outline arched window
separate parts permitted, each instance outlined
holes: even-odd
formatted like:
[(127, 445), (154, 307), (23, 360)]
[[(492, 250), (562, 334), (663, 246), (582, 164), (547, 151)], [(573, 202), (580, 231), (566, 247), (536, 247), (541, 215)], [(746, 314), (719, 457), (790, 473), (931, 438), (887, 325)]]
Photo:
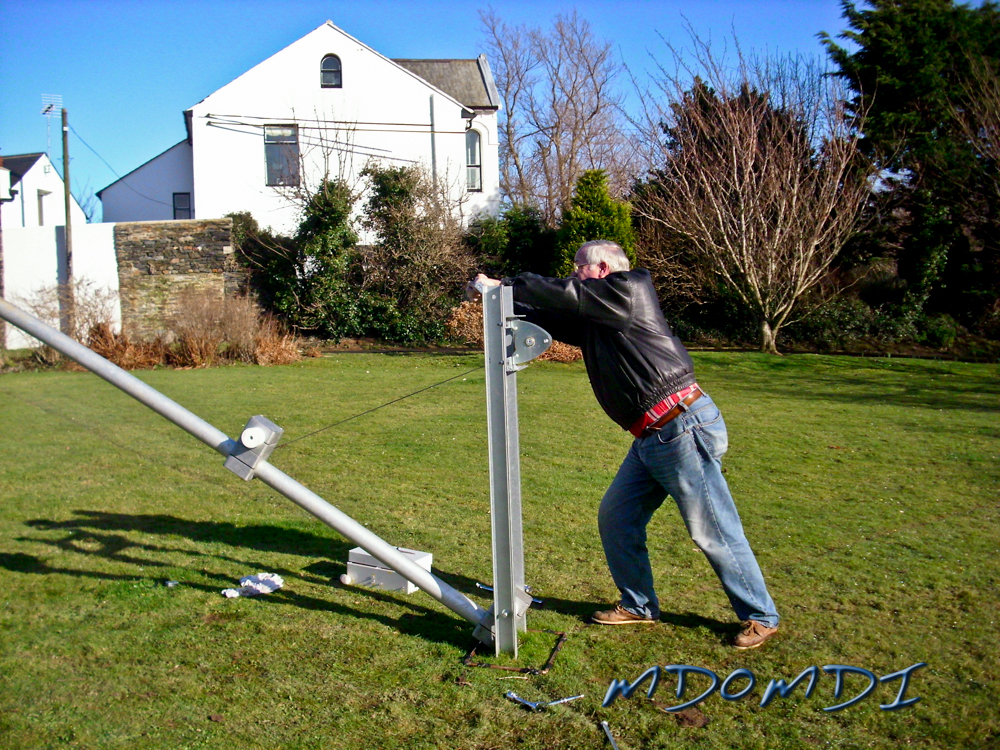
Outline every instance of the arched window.
[(324, 57), (321, 64), (321, 87), (326, 88), (342, 88), (342, 69), (341, 62), (339, 57), (331, 54)]
[(479, 132), (471, 129), (466, 131), (466, 153), (467, 175), (467, 190), (470, 192), (478, 192), (482, 191), (481, 139)]

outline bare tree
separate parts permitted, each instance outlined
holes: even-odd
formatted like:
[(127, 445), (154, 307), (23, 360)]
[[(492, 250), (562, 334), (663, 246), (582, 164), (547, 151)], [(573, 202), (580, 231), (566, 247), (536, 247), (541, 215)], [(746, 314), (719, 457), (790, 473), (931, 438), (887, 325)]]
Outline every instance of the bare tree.
[(486, 39), (486, 48), (504, 106), (500, 114), (501, 193), (510, 201), (540, 208), (547, 224), (555, 225), (563, 206), (569, 202), (576, 180), (582, 172), (593, 168), (607, 171), (613, 192), (621, 196), (631, 182), (633, 172), (621, 111), (622, 93), (616, 82), (624, 69), (610, 42), (596, 40), (589, 23), (574, 13), (556, 16), (551, 30), (507, 25), (491, 10), (480, 13)]
[(872, 166), (861, 157), (858, 147), (860, 126), (857, 115), (849, 122), (837, 79), (825, 76), (816, 64), (799, 59), (749, 58), (737, 47), (734, 66), (713, 54), (708, 44), (693, 36), (693, 54), (687, 60), (671, 46), (673, 71), (658, 63), (654, 90), (643, 97), (647, 108), (642, 122), (650, 163), (656, 165), (647, 183), (632, 199), (644, 219), (662, 224), (689, 242), (698, 260), (722, 279), (759, 318), (761, 350), (777, 354), (776, 337), (806, 293), (820, 283), (847, 239), (855, 232), (871, 188)]
[(972, 75), (962, 86), (966, 105), (962, 108), (953, 108), (953, 112), (964, 136), (982, 159), (989, 163), (991, 168), (988, 173), (996, 196), (1000, 199), (1000, 69), (981, 58), (971, 61)]

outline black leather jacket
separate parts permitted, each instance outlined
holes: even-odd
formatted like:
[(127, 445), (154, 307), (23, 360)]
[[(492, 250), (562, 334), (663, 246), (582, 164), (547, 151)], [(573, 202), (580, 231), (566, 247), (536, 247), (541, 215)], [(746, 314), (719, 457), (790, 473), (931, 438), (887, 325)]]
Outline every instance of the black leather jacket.
[(683, 345), (672, 333), (664, 318), (648, 270), (639, 269), (612, 273), (602, 279), (585, 280), (548, 278), (528, 273), (503, 281), (512, 286), (516, 313), (545, 328), (556, 340), (581, 347), (591, 385), (601, 406), (614, 421), (626, 430), (651, 407), (669, 395), (695, 382), (692, 360)]

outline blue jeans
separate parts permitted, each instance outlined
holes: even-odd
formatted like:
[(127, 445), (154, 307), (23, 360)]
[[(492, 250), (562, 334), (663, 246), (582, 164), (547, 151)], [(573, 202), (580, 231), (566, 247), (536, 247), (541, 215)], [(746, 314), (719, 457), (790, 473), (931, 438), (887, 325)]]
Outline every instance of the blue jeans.
[(718, 576), (739, 620), (753, 619), (773, 628), (780, 620), (754, 555), (745, 536), (736, 507), (722, 473), (720, 460), (728, 448), (727, 430), (719, 409), (706, 394), (653, 435), (635, 440), (599, 507), (599, 529), (611, 576), (621, 593), (621, 605), (635, 614), (658, 619), (660, 613), (647, 548), (646, 526), (668, 494), (673, 497), (693, 541), (704, 553)]

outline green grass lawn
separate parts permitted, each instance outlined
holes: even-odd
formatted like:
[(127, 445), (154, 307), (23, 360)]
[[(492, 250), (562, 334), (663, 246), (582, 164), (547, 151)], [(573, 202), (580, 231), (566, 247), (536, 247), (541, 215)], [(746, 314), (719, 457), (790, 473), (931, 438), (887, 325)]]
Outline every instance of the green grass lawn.
[[(664, 621), (652, 629), (603, 628), (586, 624), (591, 611), (616, 600), (596, 532), (596, 508), (629, 440), (598, 410), (581, 365), (534, 364), (519, 375), (526, 576), (546, 606), (529, 614), (529, 627), (570, 635), (551, 673), (531, 676), (462, 666), (473, 628), (430, 597), (341, 586), (350, 543), (259, 482), (245, 483), (224, 469), (220, 456), (91, 374), (50, 372), (0, 375), (0, 574), (0, 748), (606, 748), (599, 722), (607, 720), (621, 748), (983, 748), (1000, 746), (1000, 520), (1000, 366), (910, 360), (696, 353), (698, 380), (721, 406), (731, 432), (726, 471), (746, 528), (784, 620), (779, 637), (756, 651), (736, 652), (727, 645), (736, 625), (716, 578), (667, 504), (650, 524), (651, 552)], [(483, 371), (476, 370), (449, 383), (275, 451), (271, 462), (392, 543), (433, 552), (436, 574), (488, 607), (475, 583), (491, 580), (490, 530)], [(263, 414), (285, 428), (285, 442), (481, 364), (481, 356), (338, 355), (285, 367), (146, 372), (139, 377), (233, 436), (252, 414)], [(601, 708), (610, 682), (673, 663), (704, 667), (724, 678), (737, 668), (750, 669), (757, 683), (749, 696), (728, 702), (716, 692), (681, 720), (661, 708), (675, 704), (676, 678), (665, 674), (651, 702), (642, 691)], [(836, 700), (833, 675), (823, 674), (810, 698), (801, 685), (790, 697), (759, 706), (769, 680), (791, 680), (810, 666), (847, 665), (886, 675), (920, 662), (906, 693), (920, 702), (888, 713), (900, 682), (879, 685), (868, 698), (838, 712), (823, 711), (859, 693), (868, 680), (853, 674)], [(286, 588), (260, 599), (225, 599), (219, 592), (262, 570), (281, 574)], [(519, 666), (540, 666), (555, 636), (533, 631), (522, 644)], [(586, 698), (531, 714), (503, 697), (511, 689), (530, 701), (584, 694)], [(706, 689), (708, 678), (690, 674), (684, 701)]]

